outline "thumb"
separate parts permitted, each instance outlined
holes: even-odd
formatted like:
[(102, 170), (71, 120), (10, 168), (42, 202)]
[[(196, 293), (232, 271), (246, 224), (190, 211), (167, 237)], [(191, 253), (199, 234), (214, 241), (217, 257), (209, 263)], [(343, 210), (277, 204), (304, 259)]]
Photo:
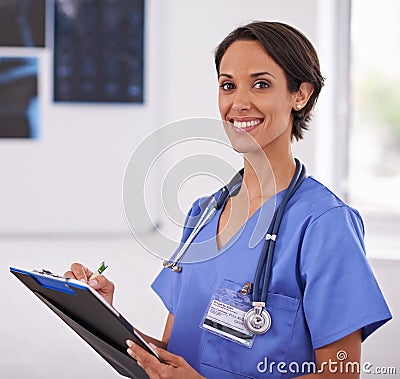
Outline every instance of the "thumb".
[(92, 287), (97, 290), (100, 290), (106, 292), (112, 292), (114, 288), (113, 283), (107, 279), (107, 278), (102, 275), (99, 275), (94, 278), (95, 279), (89, 280), (88, 284)]

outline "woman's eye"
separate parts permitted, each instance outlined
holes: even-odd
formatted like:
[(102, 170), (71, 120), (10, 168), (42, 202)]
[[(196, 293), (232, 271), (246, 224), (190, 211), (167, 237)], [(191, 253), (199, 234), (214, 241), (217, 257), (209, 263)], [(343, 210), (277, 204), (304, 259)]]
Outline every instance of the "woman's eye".
[(234, 88), (234, 84), (230, 82), (225, 82), (220, 85), (220, 88), (225, 91), (233, 90)]
[(254, 84), (254, 88), (259, 89), (265, 88), (269, 88), (270, 86), (268, 82), (264, 81), (259, 81)]

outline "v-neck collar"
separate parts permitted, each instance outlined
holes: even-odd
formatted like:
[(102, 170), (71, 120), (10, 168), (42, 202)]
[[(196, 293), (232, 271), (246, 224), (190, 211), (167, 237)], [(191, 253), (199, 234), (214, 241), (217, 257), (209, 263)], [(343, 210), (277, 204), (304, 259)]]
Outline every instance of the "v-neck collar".
[[(247, 225), (252, 224), (254, 220), (253, 219), (257, 216), (261, 217), (260, 212), (271, 206), (273, 209), (273, 213), (267, 211), (265, 216), (270, 216), (271, 221), (274, 212), (282, 199), (283, 196), (286, 191), (286, 188), (268, 199), (263, 203), (261, 205), (246, 221), (228, 241), (220, 248), (218, 247), (217, 238), (218, 227), (220, 219), (221, 214), (226, 205), (227, 199), (224, 205), (218, 210), (214, 217), (216, 221), (214, 224), (213, 237), (214, 244), (216, 251), (220, 254), (224, 252), (230, 248), (240, 236), (241, 233), (243, 232)], [(256, 246), (266, 235), (269, 224), (268, 224), (260, 234), (260, 235), (255, 239), (259, 241), (251, 243), (252, 247)], [(250, 240), (249, 241), (249, 245), (253, 238), (254, 232)]]

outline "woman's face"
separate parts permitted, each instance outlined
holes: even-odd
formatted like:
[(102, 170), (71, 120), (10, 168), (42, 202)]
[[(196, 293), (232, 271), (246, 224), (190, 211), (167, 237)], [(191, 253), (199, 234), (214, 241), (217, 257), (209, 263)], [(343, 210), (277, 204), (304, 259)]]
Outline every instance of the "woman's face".
[(274, 147), (281, 146), (286, 150), (290, 141), (293, 119), (291, 112), (296, 103), (296, 93), (290, 93), (287, 88), (287, 82), (284, 72), (280, 66), (273, 61), (257, 41), (243, 41), (239, 40), (231, 44), (221, 59), (219, 81), (219, 110), (224, 123), (225, 129), (234, 149), (242, 153), (251, 153), (261, 149), (267, 152)]

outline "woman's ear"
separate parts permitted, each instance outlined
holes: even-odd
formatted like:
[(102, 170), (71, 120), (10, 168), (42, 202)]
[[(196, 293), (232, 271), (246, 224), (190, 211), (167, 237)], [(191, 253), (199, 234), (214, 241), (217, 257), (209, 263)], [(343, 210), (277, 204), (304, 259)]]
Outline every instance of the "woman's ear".
[(314, 88), (311, 83), (306, 82), (302, 82), (300, 85), (299, 90), (296, 92), (295, 97), (295, 101), (293, 106), (294, 110), (298, 111), (302, 109), (307, 103), (309, 99), (314, 91)]

